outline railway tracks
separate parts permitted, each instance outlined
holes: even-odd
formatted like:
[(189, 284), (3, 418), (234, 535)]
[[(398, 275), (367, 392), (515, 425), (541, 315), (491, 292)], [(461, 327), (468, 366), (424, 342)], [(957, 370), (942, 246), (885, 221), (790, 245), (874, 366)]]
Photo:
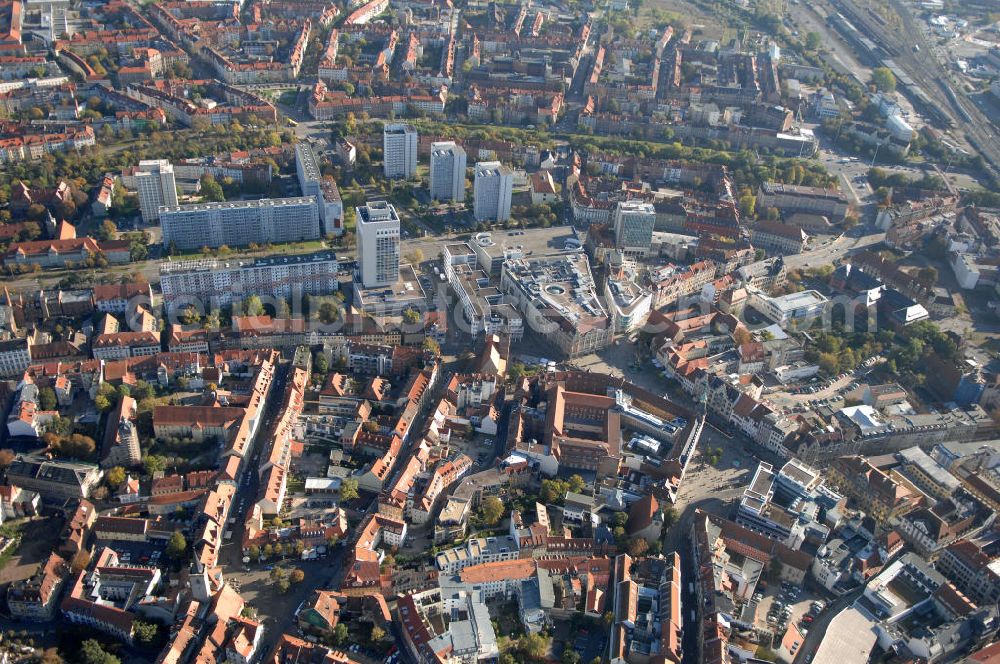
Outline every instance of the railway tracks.
[(949, 79), (947, 69), (939, 62), (918, 23), (901, 0), (887, 0), (889, 7), (899, 18), (900, 26), (890, 26), (887, 21), (870, 7), (863, 7), (854, 0), (828, 0), (833, 10), (848, 22), (848, 27), (840, 26), (839, 32), (867, 57), (873, 65), (887, 66), (896, 76), (900, 91), (907, 95), (934, 124), (963, 133), (971, 146), (981, 154), (987, 163), (987, 171), (994, 180), (1000, 179), (1000, 139), (996, 128), (982, 111), (962, 94), (955, 91)]

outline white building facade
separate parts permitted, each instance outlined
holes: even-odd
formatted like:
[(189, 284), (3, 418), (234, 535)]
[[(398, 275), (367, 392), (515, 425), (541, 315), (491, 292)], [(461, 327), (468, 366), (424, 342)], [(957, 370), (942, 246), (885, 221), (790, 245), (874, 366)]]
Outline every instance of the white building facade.
[(160, 282), (165, 306), (169, 312), (197, 300), (215, 306), (227, 306), (250, 295), (278, 297), (288, 299), (296, 289), (307, 295), (325, 295), (335, 293), (338, 288), (337, 276), (338, 262), (333, 251), (323, 251), (315, 253), (286, 256), (274, 256), (253, 260), (233, 260), (213, 259), (167, 262), (160, 265)]
[(475, 168), (474, 189), (474, 216), (477, 221), (504, 221), (510, 218), (513, 181), (513, 172), (507, 167), (496, 161), (477, 163)]
[(389, 179), (406, 179), (416, 175), (418, 142), (418, 133), (414, 127), (408, 124), (392, 123), (384, 125), (383, 136), (383, 158), (384, 176)]
[(142, 160), (133, 178), (137, 189), (141, 213), (144, 223), (149, 224), (159, 220), (159, 207), (164, 206), (177, 206), (178, 202), (175, 177), (173, 167), (167, 160)]
[(399, 277), (400, 241), (400, 221), (395, 209), (389, 202), (378, 201), (356, 208), (358, 265), (361, 283), (366, 288), (393, 285)]
[(195, 204), (159, 208), (164, 247), (172, 245), (181, 250), (191, 250), (203, 247), (242, 246), (254, 243), (261, 244), (315, 240), (321, 237), (320, 221), (315, 196)]
[(463, 201), (465, 197), (465, 176), (467, 160), (465, 150), (453, 142), (434, 142), (431, 147), (430, 164), (430, 181), (429, 192), (432, 199), (444, 201)]
[(644, 256), (649, 253), (656, 217), (656, 213), (652, 204), (636, 201), (625, 201), (618, 203), (614, 213), (614, 228), (617, 247), (627, 256)]

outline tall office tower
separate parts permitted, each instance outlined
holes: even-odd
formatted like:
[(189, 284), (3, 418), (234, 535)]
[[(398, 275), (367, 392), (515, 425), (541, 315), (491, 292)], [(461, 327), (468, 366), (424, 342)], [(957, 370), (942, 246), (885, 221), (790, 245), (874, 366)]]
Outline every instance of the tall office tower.
[(392, 204), (384, 201), (376, 201), (356, 208), (358, 262), (362, 285), (366, 288), (395, 284), (399, 277), (400, 245), (400, 220)]
[(513, 180), (513, 174), (510, 168), (496, 161), (489, 162), (478, 162), (475, 167), (474, 188), (474, 216), (477, 221), (493, 220), (498, 221), (504, 221), (510, 218)]
[(617, 247), (627, 256), (644, 256), (649, 252), (652, 241), (652, 236), (655, 224), (656, 214), (653, 204), (637, 201), (626, 201), (618, 203), (614, 213), (613, 223)]
[(414, 127), (408, 124), (393, 123), (384, 125), (383, 142), (383, 151), (384, 173), (385, 177), (391, 179), (406, 179), (415, 175), (417, 166), (418, 134)]
[(430, 164), (430, 195), (432, 199), (444, 201), (463, 201), (465, 197), (466, 154), (463, 148), (452, 142), (434, 142), (431, 147)]
[(148, 224), (157, 221), (159, 217), (159, 207), (164, 206), (178, 206), (178, 201), (173, 166), (166, 160), (142, 160), (134, 177), (138, 193), (141, 214), (144, 222)]

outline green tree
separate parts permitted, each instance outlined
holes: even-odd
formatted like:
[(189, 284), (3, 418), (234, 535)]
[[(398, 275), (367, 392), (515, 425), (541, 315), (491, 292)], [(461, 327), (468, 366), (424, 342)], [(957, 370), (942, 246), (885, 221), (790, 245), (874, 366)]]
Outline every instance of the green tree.
[(539, 633), (535, 633), (526, 635), (517, 641), (517, 651), (529, 659), (538, 661), (544, 659), (550, 643), (550, 637)]
[(94, 405), (97, 410), (101, 412), (105, 412), (109, 410), (112, 406), (111, 401), (105, 395), (97, 394), (94, 399)]
[(813, 51), (818, 50), (822, 43), (822, 37), (819, 32), (811, 31), (806, 35), (805, 45), (808, 50)]
[(313, 364), (315, 371), (321, 374), (326, 374), (329, 369), (329, 362), (325, 354), (321, 353), (317, 353)]
[(117, 228), (114, 222), (109, 219), (105, 219), (101, 224), (98, 231), (98, 238), (103, 241), (113, 240), (116, 236), (117, 232)]
[(670, 506), (663, 510), (663, 516), (664, 526), (669, 528), (669, 527), (675, 526), (679, 519), (677, 511), (674, 507)]
[(341, 483), (340, 492), (340, 497), (342, 501), (349, 501), (357, 498), (359, 494), (358, 491), (358, 480), (351, 478), (347, 478)]
[(82, 664), (120, 664), (120, 659), (104, 650), (100, 642), (94, 639), (87, 639), (80, 644), (79, 657)]
[(183, 534), (179, 531), (174, 531), (169, 541), (165, 551), (166, 555), (171, 559), (176, 561), (180, 561), (187, 551), (187, 541)]
[(107, 484), (111, 487), (116, 488), (121, 486), (124, 482), (126, 478), (126, 473), (124, 468), (120, 466), (115, 466), (108, 471), (105, 477)]
[(243, 314), (247, 316), (261, 316), (264, 312), (264, 308), (260, 297), (256, 295), (251, 295), (243, 301)]
[(157, 624), (136, 620), (133, 624), (134, 636), (136, 643), (142, 647), (151, 647), (157, 639), (159, 632)]
[(384, 639), (386, 635), (386, 631), (377, 625), (374, 625), (371, 630), (370, 639), (372, 643), (377, 643)]
[(142, 462), (146, 473), (151, 475), (154, 473), (164, 471), (168, 462), (165, 457), (158, 455), (147, 455)]
[(649, 548), (649, 544), (645, 539), (636, 537), (628, 541), (628, 554), (634, 558), (640, 557), (646, 554)]
[(499, 522), (505, 511), (504, 503), (497, 496), (489, 496), (483, 501), (482, 508), (483, 521), (488, 525), (492, 526)]
[(897, 83), (895, 76), (889, 68), (885, 67), (877, 67), (872, 70), (872, 82), (875, 86), (877, 90), (885, 92), (891, 92), (896, 89)]
[(206, 174), (202, 176), (200, 183), (201, 185), (201, 194), (206, 201), (215, 202), (220, 202), (225, 200), (225, 196), (222, 187), (211, 174)]
[(839, 366), (839, 358), (834, 353), (821, 353), (818, 362), (820, 370), (829, 375), (832, 375), (837, 373)]
[(53, 388), (47, 386), (40, 389), (38, 393), (39, 403), (42, 410), (47, 411), (55, 410), (57, 406), (57, 399)]
[(196, 308), (192, 305), (189, 305), (180, 312), (179, 320), (182, 325), (191, 326), (198, 324), (200, 322), (201, 318)]
[(568, 486), (569, 490), (575, 493), (579, 493), (585, 488), (586, 484), (582, 477), (578, 474), (574, 474), (569, 477), (568, 482)]
[(418, 311), (414, 309), (408, 309), (403, 312), (403, 321), (409, 325), (413, 325), (417, 324), (420, 320), (420, 315)]
[(580, 664), (581, 660), (581, 657), (568, 643), (564, 648), (560, 657), (561, 664)]
[(138, 401), (149, 398), (155, 397), (155, 389), (147, 382), (142, 380), (138, 380), (132, 390), (132, 396)]
[(539, 495), (542, 503), (549, 504), (560, 504), (564, 501), (565, 495), (569, 489), (569, 484), (565, 481), (554, 479), (546, 479), (542, 481), (541, 491)]
[(21, 235), (23, 240), (35, 240), (39, 238), (41, 234), (41, 228), (39, 224), (33, 221), (29, 221), (24, 224)]
[(335, 645), (342, 645), (348, 641), (349, 637), (348, 629), (345, 623), (341, 622), (334, 629), (333, 638)]
[(51, 446), (53, 452), (60, 456), (84, 459), (92, 455), (96, 449), (96, 444), (93, 438), (78, 433), (74, 433), (67, 437), (53, 437), (46, 438), (49, 434), (42, 438)]
[(317, 312), (317, 316), (320, 321), (325, 324), (332, 324), (339, 320), (342, 316), (342, 310), (338, 303), (330, 301), (324, 301), (319, 306)]

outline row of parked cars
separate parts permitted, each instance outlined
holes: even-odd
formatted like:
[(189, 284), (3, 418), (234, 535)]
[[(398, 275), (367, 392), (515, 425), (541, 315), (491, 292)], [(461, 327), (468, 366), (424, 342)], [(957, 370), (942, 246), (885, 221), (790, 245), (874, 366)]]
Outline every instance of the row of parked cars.
[(155, 566), (159, 563), (162, 553), (160, 550), (155, 550), (149, 555), (143, 555), (133, 562), (132, 557), (132, 553), (126, 550), (124, 551), (117, 551), (120, 563), (126, 566), (136, 563), (140, 565), (146, 565)]
[[(767, 616), (767, 623), (775, 627), (777, 632), (781, 632), (786, 628), (792, 612), (792, 607), (799, 599), (801, 595), (801, 588), (787, 583), (782, 583), (781, 590), (770, 606)], [(816, 617), (825, 607), (825, 603), (821, 599), (811, 602), (808, 612), (799, 620), (799, 628), (803, 634), (807, 633), (809, 627)], [(759, 601), (760, 593), (754, 598)]]

